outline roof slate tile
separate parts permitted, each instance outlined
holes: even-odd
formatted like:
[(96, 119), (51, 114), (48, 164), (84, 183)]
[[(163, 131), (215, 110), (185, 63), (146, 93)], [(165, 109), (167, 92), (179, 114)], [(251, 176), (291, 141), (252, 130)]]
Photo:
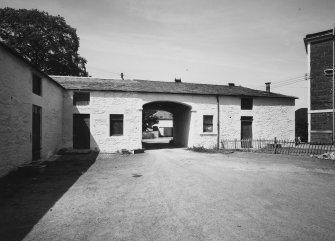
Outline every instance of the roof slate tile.
[(239, 86), (216, 85), (189, 83), (181, 82), (181, 83), (157, 81), (139, 80), (102, 79), (98, 78), (86, 77), (62, 76), (50, 76), (66, 89), (75, 90), (107, 91), (135, 92), (156, 93), (188, 94), (205, 95), (237, 96), (250, 96), (259, 97), (282, 98), (289, 98), (296, 99), (296, 97), (279, 94), (271, 92), (262, 91)]

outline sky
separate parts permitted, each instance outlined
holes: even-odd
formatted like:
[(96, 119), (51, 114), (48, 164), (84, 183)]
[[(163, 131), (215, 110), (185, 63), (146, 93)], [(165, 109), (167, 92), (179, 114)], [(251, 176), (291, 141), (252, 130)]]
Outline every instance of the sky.
[(79, 54), (87, 59), (87, 70), (92, 77), (120, 79), (120, 72), (124, 73), (125, 78), (164, 81), (172, 81), (176, 78), (181, 78), (183, 82), (226, 85), (230, 83), (256, 89), (265, 90), (265, 82), (271, 82), (271, 91), (298, 97), (296, 108), (307, 107), (307, 82), (303, 77), (307, 71), (307, 56), (303, 39), (308, 34), (330, 29), (335, 25), (335, 0), (284, 0), (278, 1), (266, 0), (104, 0), (0, 0), (0, 7), (24, 8), (29, 9), (34, 8), (48, 12), (49, 14), (62, 16), (70, 26), (76, 28), (80, 41)]

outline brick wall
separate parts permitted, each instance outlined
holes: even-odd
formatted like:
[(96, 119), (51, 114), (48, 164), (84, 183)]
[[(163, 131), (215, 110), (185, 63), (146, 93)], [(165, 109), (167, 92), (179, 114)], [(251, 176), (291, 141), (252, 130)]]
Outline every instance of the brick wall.
[(311, 111), (309, 118), (310, 132), (310, 142), (332, 142), (332, 112), (317, 113), (313, 113), (313, 110), (323, 110), (328, 109), (328, 110), (333, 108), (333, 102), (332, 98), (333, 94), (333, 84), (331, 76), (325, 76), (324, 70), (328, 69), (332, 69), (333, 62), (332, 47), (332, 40), (323, 40), (318, 42), (310, 43), (309, 59), (310, 61), (310, 107), (309, 111)]
[(312, 113), (311, 116), (311, 130), (324, 130), (322, 131), (328, 130), (332, 130), (332, 113), (330, 112), (326, 113)]
[(311, 76), (310, 85), (311, 83), (310, 90), (311, 106), (311, 110), (327, 109), (331, 109), (333, 104), (332, 99), (332, 77), (328, 77), (324, 75), (324, 69), (332, 69), (332, 41), (327, 41), (325, 42), (311, 43), (310, 52), (310, 78)]
[(314, 142), (331, 143), (332, 141), (332, 112), (328, 112), (324, 113), (311, 113), (311, 138), (310, 142)]
[(332, 143), (332, 134), (330, 133), (311, 133), (311, 143)]

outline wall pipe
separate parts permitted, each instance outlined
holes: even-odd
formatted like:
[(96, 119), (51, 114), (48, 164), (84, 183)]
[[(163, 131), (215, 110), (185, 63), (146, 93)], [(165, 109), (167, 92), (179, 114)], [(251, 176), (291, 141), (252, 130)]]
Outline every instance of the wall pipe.
[(332, 71), (332, 75), (333, 93), (333, 104), (332, 127), (332, 143), (334, 143), (335, 139), (335, 133), (334, 135), (335, 127), (335, 108), (334, 110), (335, 106), (334, 102), (335, 96), (335, 89), (334, 91), (335, 85), (335, 79), (334, 81), (335, 75), (334, 77), (335, 62), (334, 58), (335, 54), (335, 24), (333, 27), (332, 39), (333, 47), (333, 56), (332, 63), (333, 61)]
[(218, 95), (216, 96), (217, 102), (217, 149), (220, 149), (220, 106), (219, 97)]

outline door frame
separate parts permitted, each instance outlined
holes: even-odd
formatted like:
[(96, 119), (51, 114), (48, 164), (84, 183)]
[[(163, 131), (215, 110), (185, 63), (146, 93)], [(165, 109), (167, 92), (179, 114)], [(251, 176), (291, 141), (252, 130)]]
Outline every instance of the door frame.
[[(32, 161), (38, 160), (41, 159), (42, 141), (42, 106), (32, 105), (32, 129), (31, 133), (32, 151)], [(39, 116), (38, 123), (39, 121), (39, 125), (37, 125), (35, 117)]]
[[(251, 116), (241, 116), (241, 146), (243, 148), (252, 148), (252, 144), (253, 132), (252, 127), (253, 117)], [(243, 124), (246, 124), (247, 122), (250, 126), (250, 130), (251, 136), (248, 138), (243, 139)], [(247, 141), (242, 141), (243, 140), (244, 140), (247, 139)]]
[[(90, 141), (91, 139), (90, 134), (91, 136), (90, 129), (90, 114), (84, 114), (76, 113), (74, 114), (73, 115), (73, 139), (73, 149), (90, 149), (91, 146)], [(77, 137), (76, 139), (77, 133), (74, 133), (79, 130), (75, 128), (76, 122), (77, 120), (85, 122), (85, 124), (87, 128), (80, 130), (81, 135), (82, 134), (86, 131), (87, 131), (86, 134), (88, 138), (86, 139), (84, 144), (82, 143), (77, 142)], [(87, 123), (85, 121), (85, 116), (88, 120), (88, 126)], [(82, 142), (84, 140), (80, 138)], [(81, 124), (83, 124), (82, 122)]]

